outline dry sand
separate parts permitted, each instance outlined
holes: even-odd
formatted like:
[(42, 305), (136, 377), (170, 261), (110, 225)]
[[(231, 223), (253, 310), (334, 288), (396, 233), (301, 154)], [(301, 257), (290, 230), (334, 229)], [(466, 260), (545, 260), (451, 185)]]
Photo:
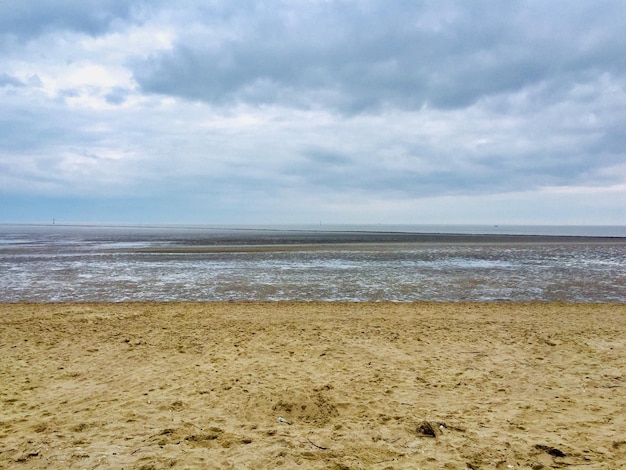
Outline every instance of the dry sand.
[(0, 304), (0, 468), (216, 468), (411, 469), (554, 468), (617, 469), (626, 467), (626, 305), (567, 304), (215, 303)]

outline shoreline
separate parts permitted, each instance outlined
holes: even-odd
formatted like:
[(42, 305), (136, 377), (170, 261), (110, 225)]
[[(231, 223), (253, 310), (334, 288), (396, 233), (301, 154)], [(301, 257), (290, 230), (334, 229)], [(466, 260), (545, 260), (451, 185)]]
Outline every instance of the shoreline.
[(283, 302), (208, 302), (30, 303), (0, 304), (0, 403), (0, 468), (68, 468), (72, 466), (90, 468), (369, 468), (378, 469), (439, 468), (547, 468), (577, 464), (592, 469), (626, 467), (626, 304), (542, 302)]

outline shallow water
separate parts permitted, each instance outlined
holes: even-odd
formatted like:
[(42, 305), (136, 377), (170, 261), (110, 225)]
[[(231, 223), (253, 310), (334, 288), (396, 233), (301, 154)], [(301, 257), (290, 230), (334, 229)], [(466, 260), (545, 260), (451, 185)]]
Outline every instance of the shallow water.
[[(461, 236), (418, 234), (402, 231), (305, 230), (156, 227), (148, 228), (107, 227), (0, 226), (0, 302), (117, 301), (163, 300), (168, 301), (272, 300), (377, 301), (533, 301), (626, 302), (626, 238), (546, 237), (511, 237), (498, 234)], [(249, 249), (263, 243), (264, 249)]]

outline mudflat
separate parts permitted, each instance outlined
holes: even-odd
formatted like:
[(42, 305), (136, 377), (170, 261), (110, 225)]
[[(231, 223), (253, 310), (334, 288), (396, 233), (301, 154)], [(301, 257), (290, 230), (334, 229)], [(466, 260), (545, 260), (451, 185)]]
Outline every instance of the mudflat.
[(186, 303), (0, 304), (0, 468), (173, 468), (452, 469), (565, 468), (606, 469), (626, 468), (626, 304), (488, 303), (267, 303)]

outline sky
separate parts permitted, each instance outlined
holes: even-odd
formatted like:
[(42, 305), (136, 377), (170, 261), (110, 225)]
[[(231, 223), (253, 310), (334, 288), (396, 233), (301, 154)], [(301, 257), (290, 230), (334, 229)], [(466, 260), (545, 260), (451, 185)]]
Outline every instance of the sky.
[(622, 0), (485, 1), (353, 0), (181, 0), (174, 2), (159, 0), (0, 0), (0, 222), (49, 222), (247, 224), (525, 224), (626, 225), (626, 3)]

